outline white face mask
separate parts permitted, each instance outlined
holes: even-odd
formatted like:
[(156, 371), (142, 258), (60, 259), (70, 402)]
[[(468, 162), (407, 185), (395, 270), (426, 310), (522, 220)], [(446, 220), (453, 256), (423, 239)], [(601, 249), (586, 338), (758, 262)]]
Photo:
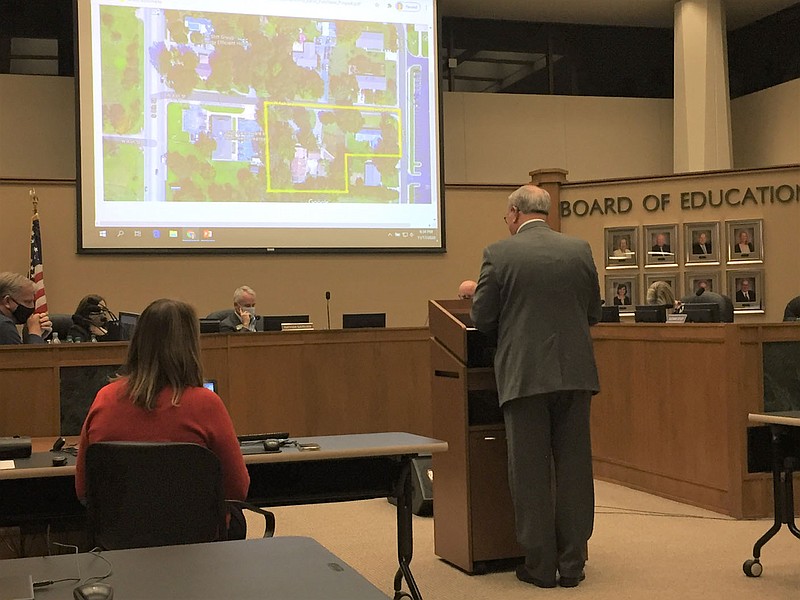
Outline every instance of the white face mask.
[(256, 315), (256, 311), (255, 307), (242, 307), (242, 311), (245, 312), (249, 313), (253, 319)]

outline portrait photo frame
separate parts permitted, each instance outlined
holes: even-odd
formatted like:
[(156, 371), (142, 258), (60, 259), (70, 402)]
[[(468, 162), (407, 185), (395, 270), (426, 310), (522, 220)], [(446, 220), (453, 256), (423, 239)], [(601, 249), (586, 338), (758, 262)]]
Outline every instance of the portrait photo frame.
[(638, 226), (631, 226), (629, 227), (618, 227), (608, 228), (604, 229), (605, 267), (608, 269), (623, 269), (638, 268), (639, 264), (639, 230)]
[(735, 313), (765, 313), (764, 270), (728, 270), (727, 275), (728, 294), (733, 301)]
[(645, 256), (645, 267), (678, 267), (677, 259), (679, 250), (678, 229), (677, 224), (663, 224), (659, 225), (645, 225), (642, 245)]
[(698, 222), (696, 223), (685, 223), (683, 237), (684, 241), (685, 265), (720, 265), (720, 253), (721, 243), (719, 222)]
[(683, 295), (688, 296), (696, 294), (701, 287), (708, 291), (723, 294), (725, 293), (720, 271), (687, 271), (684, 275), (684, 286)]
[(735, 264), (756, 264), (763, 263), (764, 258), (763, 239), (763, 220), (759, 219), (743, 220), (726, 221), (727, 239), (728, 263)]
[[(619, 306), (620, 314), (633, 313), (636, 305), (641, 303), (641, 298), (639, 294), (639, 273), (629, 272), (627, 273), (616, 273), (612, 275), (606, 275), (605, 280), (605, 306)], [(620, 286), (625, 287), (625, 298), (620, 297)]]
[(678, 272), (654, 271), (644, 274), (644, 284), (641, 301), (641, 304), (647, 304), (647, 291), (652, 284), (658, 281), (663, 281), (669, 284), (676, 299), (681, 299), (680, 277)]

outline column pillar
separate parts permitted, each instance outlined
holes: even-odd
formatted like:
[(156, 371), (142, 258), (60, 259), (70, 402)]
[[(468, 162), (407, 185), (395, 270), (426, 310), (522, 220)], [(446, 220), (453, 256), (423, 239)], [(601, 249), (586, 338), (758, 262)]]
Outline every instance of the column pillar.
[(553, 168), (530, 171), (529, 175), (531, 179), (530, 183), (542, 188), (550, 194), (551, 200), (551, 209), (546, 221), (553, 231), (560, 231), (561, 220), (560, 205), (560, 188), (567, 180), (566, 176), (568, 171), (561, 169)]
[(732, 153), (727, 53), (727, 31), (723, 0), (680, 0), (675, 3), (674, 16), (674, 173), (732, 169), (733, 165)]

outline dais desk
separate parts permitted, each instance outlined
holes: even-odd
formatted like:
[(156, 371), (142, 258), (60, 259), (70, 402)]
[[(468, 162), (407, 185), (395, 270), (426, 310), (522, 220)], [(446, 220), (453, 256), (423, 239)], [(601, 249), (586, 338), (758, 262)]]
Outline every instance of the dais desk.
[[(205, 378), (217, 381), (219, 393), (226, 405), (238, 434), (272, 431), (288, 431), (295, 435), (329, 435), (386, 431), (409, 431), (422, 435), (432, 435), (430, 389), (428, 377), (429, 351), (429, 333), (427, 328), (377, 328), (371, 329), (325, 330), (239, 334), (210, 334), (201, 336), (201, 351)], [(97, 367), (107, 369), (123, 364), (128, 346), (122, 342), (0, 347), (0, 435), (58, 436), (61, 432), (61, 382), (80, 380), (74, 369)], [(88, 398), (80, 398), (87, 408), (94, 396), (90, 393)]]

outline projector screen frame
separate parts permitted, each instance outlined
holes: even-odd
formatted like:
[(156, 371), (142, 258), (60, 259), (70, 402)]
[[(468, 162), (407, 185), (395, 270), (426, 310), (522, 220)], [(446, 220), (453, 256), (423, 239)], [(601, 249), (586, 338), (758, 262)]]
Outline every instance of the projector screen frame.
[[(441, 34), (442, 20), (436, 0), (432, 0), (432, 18), (430, 23), (427, 60), (431, 72), (434, 89), (430, 92), (431, 118), (435, 120), (435, 127), (430, 128), (431, 133), (435, 132), (435, 139), (431, 141), (430, 153), (436, 160), (430, 164), (430, 176), (431, 202), (436, 205), (436, 228), (429, 228), (436, 231), (437, 246), (382, 246), (378, 245), (350, 246), (323, 245), (319, 246), (274, 246), (264, 245), (248, 247), (225, 245), (208, 245), (202, 244), (161, 247), (157, 246), (99, 247), (86, 243), (84, 218), (90, 218), (86, 213), (83, 198), (85, 192), (84, 160), (90, 160), (84, 147), (82, 129), (85, 120), (82, 116), (82, 84), (81, 41), (83, 37), (80, 13), (81, 7), (92, 7), (92, 0), (73, 0), (74, 49), (75, 65), (76, 191), (76, 208), (77, 226), (76, 245), (78, 254), (97, 255), (187, 255), (197, 254), (212, 255), (240, 254), (244, 255), (297, 254), (442, 254), (447, 252), (445, 193), (443, 111), (443, 92), (441, 82), (441, 67), (439, 38)], [(307, 230), (323, 228), (317, 227), (297, 228), (298, 237), (302, 238)], [(172, 227), (168, 225), (155, 225), (166, 233)], [(133, 227), (124, 226), (127, 233), (134, 234)], [(351, 229), (338, 228), (346, 236)], [(190, 225), (199, 232), (204, 226)], [(263, 232), (268, 233), (272, 228), (264, 227)], [(372, 227), (373, 230), (385, 230), (380, 227)], [(172, 225), (181, 231), (186, 228)], [(88, 194), (95, 187), (90, 184)], [(143, 225), (142, 229), (154, 228)], [(107, 226), (116, 230), (118, 226)], [(413, 232), (418, 228), (408, 228)]]

